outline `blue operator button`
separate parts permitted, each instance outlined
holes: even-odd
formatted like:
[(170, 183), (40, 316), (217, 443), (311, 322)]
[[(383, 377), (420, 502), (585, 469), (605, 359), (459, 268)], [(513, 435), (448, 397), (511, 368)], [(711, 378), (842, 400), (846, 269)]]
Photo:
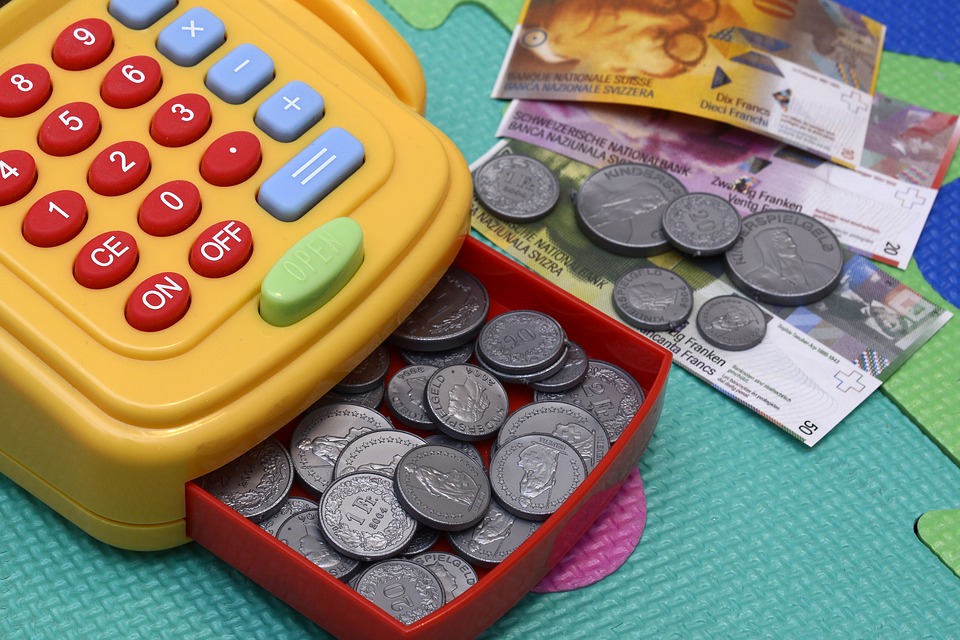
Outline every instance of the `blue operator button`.
[(255, 118), (256, 125), (273, 139), (282, 142), (289, 142), (298, 138), (323, 117), (324, 111), (324, 101), (321, 95), (306, 83), (294, 80), (286, 85), (261, 104), (256, 113)]
[(342, 128), (334, 128), (325, 132), (263, 183), (256, 198), (261, 207), (281, 221), (291, 222), (300, 218), (361, 166), (364, 160), (364, 146), (353, 136)]
[(146, 29), (177, 6), (177, 0), (110, 0), (107, 11), (116, 19), (130, 29), (139, 30)]
[(200, 7), (196, 7), (187, 11), (161, 31), (157, 41), (157, 49), (174, 63), (186, 67), (194, 66), (223, 44), (226, 36), (224, 23), (207, 9)]
[(243, 104), (270, 82), (274, 76), (274, 64), (272, 59), (259, 48), (251, 44), (241, 44), (230, 52), (210, 68), (207, 74), (205, 83), (210, 90), (224, 101), (231, 104)]

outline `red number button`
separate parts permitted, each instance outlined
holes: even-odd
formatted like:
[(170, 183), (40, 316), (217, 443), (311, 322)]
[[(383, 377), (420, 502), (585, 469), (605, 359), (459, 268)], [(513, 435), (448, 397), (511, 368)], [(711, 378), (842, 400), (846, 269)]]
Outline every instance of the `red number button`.
[(107, 58), (114, 46), (112, 30), (108, 23), (101, 19), (95, 18), (89, 18), (75, 22), (63, 30), (57, 38), (53, 46), (52, 59), (61, 68), (72, 71), (77, 71), (92, 68)]
[(224, 135), (213, 142), (204, 153), (201, 160), (200, 171), (205, 180), (214, 186), (235, 186), (250, 178), (259, 168), (261, 161), (261, 146), (258, 139), (254, 134), (244, 131), (236, 131)]
[(135, 56), (119, 62), (107, 72), (101, 86), (101, 97), (107, 105), (120, 109), (128, 109), (143, 105), (155, 96), (160, 89), (162, 82), (162, 72), (159, 64), (154, 58), (147, 56)]
[(164, 272), (149, 277), (136, 287), (126, 303), (125, 316), (129, 324), (140, 331), (151, 332), (163, 330), (178, 322), (186, 313), (190, 305), (190, 289), (187, 280), (180, 274), (173, 272)]
[(0, 206), (11, 204), (23, 198), (34, 186), (38, 178), (36, 163), (30, 154), (21, 150), (7, 150), (0, 153)]
[(150, 130), (151, 136), (157, 143), (167, 147), (180, 147), (193, 143), (205, 134), (211, 123), (211, 109), (209, 103), (203, 96), (193, 93), (178, 95), (164, 103), (157, 111), (152, 120)]
[(49, 72), (39, 64), (27, 63), (12, 68), (0, 75), (0, 116), (7, 117), (18, 117), (27, 115), (37, 110), (45, 104), (52, 92), (52, 85)]
[(227, 220), (216, 223), (202, 232), (195, 241), (190, 252), (189, 262), (194, 271), (203, 277), (214, 278), (224, 277), (236, 272), (248, 262), (253, 250), (253, 241), (250, 229), (242, 222), (235, 220)]
[(95, 142), (101, 131), (101, 122), (98, 110), (91, 104), (84, 102), (73, 102), (56, 109), (45, 119), (40, 128), (38, 143), (41, 149), (49, 155), (60, 157), (72, 155), (83, 151)]
[(87, 209), (85, 200), (78, 192), (70, 190), (60, 190), (44, 196), (31, 206), (24, 218), (22, 226), (22, 236), (31, 244), (38, 247), (51, 247), (63, 244), (75, 238), (83, 228), (87, 220)]
[(101, 234), (88, 241), (80, 251), (75, 259), (73, 272), (75, 280), (83, 286), (92, 289), (104, 289), (120, 283), (132, 273), (137, 265), (139, 256), (136, 241), (129, 233), (122, 231), (109, 231)]
[(138, 216), (138, 224), (148, 234), (160, 237), (174, 235), (188, 228), (199, 216), (201, 209), (201, 198), (199, 189), (191, 182), (183, 180), (176, 180), (161, 185), (147, 195), (140, 208)]
[(94, 159), (88, 172), (88, 184), (93, 191), (101, 195), (110, 196), (122, 195), (139, 187), (146, 179), (150, 172), (150, 159), (149, 152), (143, 144), (135, 141), (123, 141), (106, 148)]

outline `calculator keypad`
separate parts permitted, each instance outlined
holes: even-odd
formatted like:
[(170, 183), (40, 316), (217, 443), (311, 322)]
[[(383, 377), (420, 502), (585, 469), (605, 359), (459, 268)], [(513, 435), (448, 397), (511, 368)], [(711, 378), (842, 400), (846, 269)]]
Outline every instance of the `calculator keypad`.
[[(153, 54), (111, 57), (115, 48), (130, 49), (107, 21), (94, 17), (75, 20), (58, 32), (50, 51), (51, 68), (27, 61), (0, 73), (0, 117), (26, 117), (48, 103), (56, 81), (50, 70), (87, 71), (110, 59), (97, 76), (100, 100), (67, 102), (52, 109), (38, 126), (37, 147), (49, 157), (67, 157), (85, 154), (108, 130), (117, 110), (150, 109), (149, 142), (168, 148), (188, 147), (202, 139), (215, 123), (217, 110), (250, 102), (277, 78), (274, 58), (257, 44), (234, 44), (215, 60), (210, 56), (228, 40), (224, 21), (205, 8), (195, 6), (159, 26)], [(143, 260), (148, 243), (121, 229), (136, 218), (137, 230), (155, 238), (178, 237), (201, 218), (204, 183), (224, 189), (241, 186), (258, 173), (264, 160), (261, 134), (283, 144), (297, 141), (324, 117), (327, 106), (320, 92), (301, 80), (289, 80), (259, 100), (252, 118), (257, 129), (227, 131), (187, 156), (200, 160), (182, 179), (173, 179), (166, 161), (161, 162), (164, 181), (135, 202), (135, 212), (110, 231), (91, 230), (73, 259), (73, 278), (87, 289), (108, 289), (128, 280)], [(129, 324), (140, 331), (158, 331), (176, 324), (189, 309), (191, 296), (188, 277), (223, 278), (243, 268), (253, 256), (254, 233), (243, 221), (225, 218), (201, 231), (189, 246), (189, 271), (165, 271), (151, 244), (147, 268), (156, 273), (142, 282), (120, 310)], [(295, 222), (365, 163), (364, 144), (345, 129), (332, 126), (311, 141), (290, 148), (287, 163), (276, 169), (283, 158), (272, 157), (272, 169), (251, 194), (251, 199), (280, 222)], [(89, 221), (129, 210), (130, 200), (123, 200), (119, 210), (94, 202), (91, 212), (81, 193), (60, 189), (38, 199), (24, 215), (21, 228), (25, 242), (38, 248), (66, 245), (86, 229)], [(115, 129), (98, 153), (85, 156), (87, 186), (94, 194), (112, 199), (133, 193), (150, 179), (154, 160), (148, 147), (136, 139), (117, 141)], [(9, 149), (0, 153), (0, 207), (24, 198), (38, 181), (37, 164), (27, 151)], [(146, 29), (177, 6), (169, 0), (109, 0), (109, 14), (131, 29)], [(211, 105), (208, 94), (182, 92), (153, 107), (146, 106), (164, 89), (164, 72), (174, 75), (166, 60), (187, 68), (209, 59), (202, 86), (222, 103)], [(301, 302), (301, 309), (316, 309), (315, 302)], [(357, 250), (362, 255), (362, 232)], [(320, 300), (313, 292), (305, 299)], [(333, 278), (342, 285), (347, 279)]]

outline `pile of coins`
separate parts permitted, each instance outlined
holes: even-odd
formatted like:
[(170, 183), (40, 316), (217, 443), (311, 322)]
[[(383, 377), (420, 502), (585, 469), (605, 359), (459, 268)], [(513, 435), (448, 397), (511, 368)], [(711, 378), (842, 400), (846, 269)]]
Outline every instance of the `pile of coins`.
[[(573, 195), (577, 226), (588, 239), (608, 252), (628, 257), (650, 257), (673, 249), (694, 257), (722, 256), (729, 280), (747, 297), (724, 296), (703, 306), (696, 319), (697, 329), (708, 343), (727, 350), (744, 350), (760, 344), (767, 328), (763, 313), (750, 299), (779, 306), (797, 306), (812, 303), (828, 295), (839, 283), (844, 260), (842, 247), (828, 227), (809, 215), (787, 210), (767, 210), (742, 217), (726, 198), (707, 193), (690, 193), (677, 178), (656, 167), (638, 163), (621, 163), (597, 169), (587, 177)], [(511, 154), (493, 158), (476, 171), (474, 182), (477, 199), (493, 214), (516, 223), (542, 219), (554, 207), (557, 178), (547, 166), (533, 158)], [(645, 331), (672, 331), (686, 323), (693, 311), (693, 288), (672, 270), (640, 266), (619, 276), (612, 295), (614, 309), (625, 323)], [(536, 209), (536, 216), (521, 213), (530, 208)]]
[[(288, 448), (270, 438), (236, 461), (198, 480), (201, 487), (407, 625), (438, 609), (477, 582), (477, 568), (488, 569), (503, 561), (569, 498), (620, 435), (643, 403), (644, 393), (631, 375), (610, 363), (589, 359), (582, 348), (569, 340), (562, 326), (547, 314), (529, 310), (509, 311), (490, 317), (490, 299), (481, 282), (463, 270), (452, 268), (384, 346), (380, 346), (302, 417), (293, 430)], [(511, 412), (509, 401), (521, 384), (533, 389), (533, 401)], [(391, 352), (397, 352), (405, 364), (398, 369), (391, 366)]]

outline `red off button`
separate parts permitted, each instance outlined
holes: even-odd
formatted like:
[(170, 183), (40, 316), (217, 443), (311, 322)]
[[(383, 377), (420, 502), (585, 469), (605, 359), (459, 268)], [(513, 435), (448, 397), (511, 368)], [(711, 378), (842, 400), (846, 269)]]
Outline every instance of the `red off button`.
[(87, 242), (76, 257), (74, 265), (74, 277), (79, 284), (91, 289), (104, 289), (120, 283), (132, 273), (138, 262), (138, 248), (135, 240), (129, 233), (122, 231), (111, 231), (100, 234)]
[(226, 220), (210, 226), (200, 234), (194, 243), (190, 253), (189, 262), (194, 271), (203, 277), (216, 278), (228, 276), (237, 271), (246, 264), (252, 254), (253, 246), (252, 234), (248, 226), (238, 220)]
[(190, 289), (187, 280), (180, 274), (173, 272), (162, 272), (146, 279), (137, 286), (126, 303), (125, 316), (129, 324), (136, 329), (146, 332), (154, 332), (168, 328), (180, 320), (186, 313), (190, 305)]

